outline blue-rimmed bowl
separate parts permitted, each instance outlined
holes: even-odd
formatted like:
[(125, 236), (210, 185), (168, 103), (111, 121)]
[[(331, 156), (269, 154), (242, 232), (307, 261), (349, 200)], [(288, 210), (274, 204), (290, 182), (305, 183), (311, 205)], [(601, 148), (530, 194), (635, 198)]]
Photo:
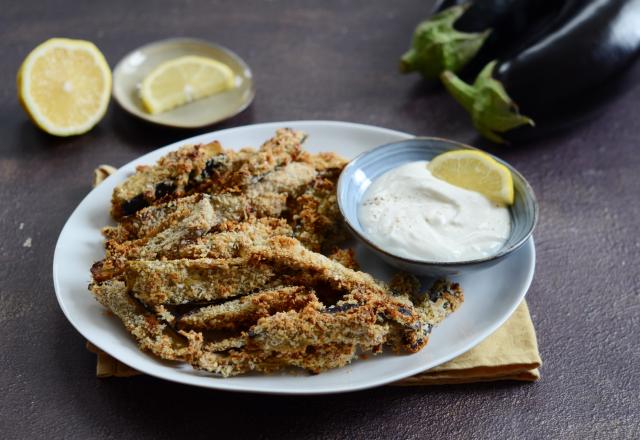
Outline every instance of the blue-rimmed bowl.
[(506, 166), (512, 173), (515, 192), (515, 203), (509, 207), (511, 219), (511, 233), (505, 244), (496, 254), (479, 259), (449, 262), (415, 260), (396, 255), (374, 244), (361, 225), (358, 216), (358, 210), (364, 194), (371, 183), (377, 178), (388, 171), (409, 162), (427, 160), (447, 151), (463, 149), (477, 149), (466, 145), (449, 140), (427, 137), (418, 137), (411, 139), (387, 144), (365, 152), (350, 162), (342, 172), (338, 183), (337, 194), (338, 204), (347, 225), (354, 235), (370, 249), (388, 263), (400, 269), (417, 275), (435, 277), (456, 275), (462, 272), (481, 270), (496, 264), (523, 245), (531, 235), (538, 220), (538, 205), (532, 188), (520, 173), (507, 163), (495, 157), (496, 160)]

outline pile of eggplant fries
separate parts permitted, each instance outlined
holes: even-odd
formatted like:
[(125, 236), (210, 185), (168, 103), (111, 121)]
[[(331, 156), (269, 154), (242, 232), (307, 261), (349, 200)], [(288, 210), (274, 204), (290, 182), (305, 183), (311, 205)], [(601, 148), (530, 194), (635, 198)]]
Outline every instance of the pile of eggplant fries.
[(438, 3), (431, 18), (419, 24), (414, 33), (411, 48), (401, 57), (400, 68), (403, 73), (418, 72), (428, 79), (440, 78), (446, 89), (469, 113), (475, 128), (485, 137), (497, 143), (532, 138), (586, 119), (596, 113), (606, 101), (620, 91), (624, 74), (640, 55), (640, 0), (443, 0)]

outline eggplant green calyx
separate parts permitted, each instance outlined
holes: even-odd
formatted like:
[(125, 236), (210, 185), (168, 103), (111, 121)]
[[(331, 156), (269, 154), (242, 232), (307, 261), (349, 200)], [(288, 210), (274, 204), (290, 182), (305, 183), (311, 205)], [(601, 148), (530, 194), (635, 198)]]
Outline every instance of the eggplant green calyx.
[(486, 65), (478, 75), (472, 86), (463, 81), (452, 72), (446, 71), (442, 73), (441, 79), (445, 87), (452, 96), (457, 101), (465, 108), (470, 115), (475, 128), (487, 139), (500, 143), (506, 143), (499, 133), (503, 133), (522, 125), (536, 125), (531, 118), (520, 114), (517, 105), (509, 96), (501, 83), (492, 77), (493, 72), (497, 62), (493, 61)]
[(429, 19), (419, 24), (414, 32), (411, 49), (402, 56), (400, 62), (400, 72), (405, 73), (419, 71), (426, 79), (435, 79), (445, 70), (457, 72), (471, 60), (482, 46), (490, 33), (491, 29), (478, 33), (466, 33), (455, 30), (453, 26), (459, 17), (469, 8), (470, 4), (456, 6), (446, 9)]

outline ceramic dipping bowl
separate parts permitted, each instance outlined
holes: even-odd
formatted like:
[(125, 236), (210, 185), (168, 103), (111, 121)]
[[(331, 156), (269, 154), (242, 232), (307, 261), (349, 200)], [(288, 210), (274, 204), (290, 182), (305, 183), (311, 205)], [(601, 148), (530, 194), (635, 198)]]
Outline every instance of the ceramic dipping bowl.
[(538, 219), (538, 204), (533, 190), (523, 176), (509, 164), (493, 156), (499, 162), (506, 166), (512, 173), (515, 192), (515, 203), (509, 207), (511, 222), (511, 233), (503, 247), (495, 254), (484, 258), (462, 261), (446, 262), (415, 260), (396, 255), (374, 243), (361, 225), (358, 216), (358, 210), (364, 194), (371, 183), (377, 178), (388, 171), (409, 162), (427, 160), (447, 151), (463, 149), (476, 149), (469, 146), (449, 140), (427, 137), (418, 137), (411, 139), (387, 144), (368, 151), (355, 158), (343, 170), (338, 182), (337, 193), (338, 204), (347, 225), (355, 237), (386, 262), (397, 268), (419, 276), (436, 277), (446, 277), (460, 274), (464, 272), (482, 270), (497, 264), (525, 244), (532, 234)]

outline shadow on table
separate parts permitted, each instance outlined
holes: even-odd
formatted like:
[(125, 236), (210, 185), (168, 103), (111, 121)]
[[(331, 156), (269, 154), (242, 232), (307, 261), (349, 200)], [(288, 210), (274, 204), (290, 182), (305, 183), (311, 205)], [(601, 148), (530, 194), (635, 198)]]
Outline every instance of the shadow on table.
[(125, 144), (142, 153), (200, 134), (206, 133), (232, 127), (250, 124), (254, 123), (254, 117), (253, 106), (249, 107), (239, 114), (231, 118), (219, 123), (195, 129), (175, 128), (158, 125), (135, 117), (131, 115), (115, 104), (114, 103), (110, 122), (110, 126), (116, 137)]
[(85, 134), (77, 136), (61, 137), (51, 135), (43, 131), (37, 127), (25, 117), (23, 121), (17, 122), (17, 134), (15, 142), (5, 142), (5, 147), (0, 150), (0, 157), (14, 157), (27, 160), (33, 158), (44, 158), (51, 157), (58, 158), (62, 155), (70, 155), (81, 148), (88, 143), (94, 142), (98, 139), (105, 136), (105, 132), (108, 128), (100, 124), (95, 127), (89, 132)]

